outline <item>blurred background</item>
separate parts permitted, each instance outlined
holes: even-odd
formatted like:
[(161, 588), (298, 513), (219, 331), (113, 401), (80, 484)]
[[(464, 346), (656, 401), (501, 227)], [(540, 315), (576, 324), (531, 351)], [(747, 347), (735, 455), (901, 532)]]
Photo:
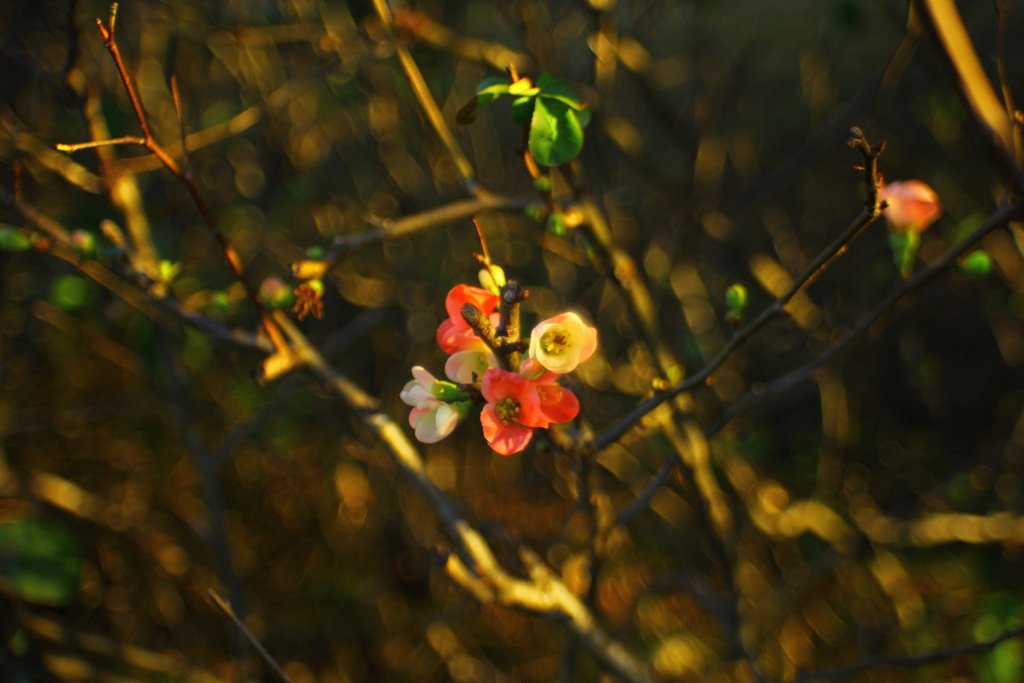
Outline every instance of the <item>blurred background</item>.
[[(117, 296), (76, 265), (50, 256), (17, 212), (0, 210), (0, 454), (0, 668), (8, 681), (250, 681), (271, 676), (208, 597), (210, 587), (226, 597), (295, 682), (597, 680), (606, 675), (557, 622), (499, 606), (483, 607), (448, 579), (440, 562), (447, 542), (428, 507), (361, 423), (305, 375), (259, 385), (253, 375), (261, 357), (195, 330), (133, 296)], [(489, 451), (473, 418), (446, 440), (422, 448), (429, 476), (500, 547), (528, 543), (592, 605), (602, 624), (664, 680), (753, 681), (744, 648), (772, 681), (874, 655), (919, 652), (987, 638), (1022, 622), (1024, 269), (1021, 225), (985, 238), (991, 269), (952, 269), (814, 377), (733, 420), (706, 445), (687, 431), (722, 491), (717, 510), (734, 528), (722, 560), (693, 476), (675, 473), (642, 512), (617, 525), (615, 518), (675, 451), (655, 425), (644, 425), (582, 463), (539, 444), (508, 458)], [(861, 158), (844, 145), (851, 125), (888, 144), (880, 166), (886, 180), (921, 179), (936, 189), (946, 213), (923, 237), (918, 270), (983, 220), (1002, 198), (1001, 182), (933, 44), (908, 22), (908, 3), (895, 0), (423, 0), (394, 5), (397, 39), (410, 51), (483, 187), (502, 196), (536, 198), (507, 101), (498, 101), (466, 128), (453, 120), (480, 80), (511, 64), (535, 79), (543, 70), (572, 82), (594, 109), (577, 172), (651, 290), (664, 347), (691, 374), (730, 338), (724, 291), (735, 282), (749, 290), (748, 318), (763, 308), (862, 208)], [(176, 76), (196, 183), (255, 282), (274, 276), (293, 286), (288, 265), (351, 235), (467, 196), (457, 167), (424, 115), (370, 0), (134, 0), (119, 7), (117, 38), (157, 139), (180, 159), (180, 135), (169, 80)], [(9, 0), (0, 6), (0, 182), (51, 218), (96, 240), (98, 263), (124, 262), (108, 235), (126, 232), (169, 295), (212, 318), (255, 331), (254, 313), (183, 187), (137, 146), (59, 154), (53, 145), (139, 133), (130, 104), (93, 21), (110, 10), (99, 0)], [(433, 339), (451, 286), (476, 283), (478, 238), (468, 219), (358, 249), (325, 279), (325, 317), (299, 323), (314, 343), (332, 346), (334, 366), (376, 397), (404, 428), (408, 409), (397, 397), (414, 364), (441, 375), (445, 358)], [(552, 231), (520, 210), (478, 215), (493, 259), (532, 292), (524, 307), (526, 326), (566, 309), (578, 310), (600, 329), (600, 350), (570, 380), (583, 405), (578, 428), (599, 433), (650, 393), (662, 373), (601, 250), (584, 228)], [(879, 220), (778, 320), (729, 360), (710, 385), (684, 399), (697, 424), (707, 426), (740, 397), (825, 351), (901, 281)], [(953, 680), (1008, 683), (1024, 678), (1022, 644), (1011, 639), (993, 649), (916, 668), (881, 668), (848, 679), (867, 681)], [(958, 3), (986, 70), (995, 80), (999, 47), (1008, 83), (1024, 98), (1024, 12), (1008, 10), (1000, 38), (997, 6), (986, 0)]]

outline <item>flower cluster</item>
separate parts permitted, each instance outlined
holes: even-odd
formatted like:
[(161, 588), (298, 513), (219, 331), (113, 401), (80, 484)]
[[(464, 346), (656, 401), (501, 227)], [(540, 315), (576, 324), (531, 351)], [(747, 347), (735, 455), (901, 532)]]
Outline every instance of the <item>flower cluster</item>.
[[(406, 385), (401, 395), (403, 401), (414, 408), (408, 418), (419, 441), (432, 443), (444, 438), (465, 418), (474, 402), (485, 403), (480, 415), (484, 436), (493, 450), (506, 456), (524, 450), (532, 438), (533, 430), (573, 419), (579, 413), (579, 402), (572, 392), (558, 383), (559, 377), (573, 370), (593, 354), (597, 345), (597, 332), (574, 313), (566, 312), (541, 322), (532, 331), (529, 340), (503, 339), (496, 345), (498, 338), (480, 331), (499, 327), (501, 296), (485, 289), (459, 284), (448, 293), (445, 304), (448, 319), (441, 323), (436, 334), (437, 343), (449, 355), (444, 371), (450, 382), (438, 380), (421, 367), (412, 368), (414, 379)], [(485, 316), (489, 324), (473, 329), (464, 313), (468, 304)], [(519, 351), (527, 348), (529, 353), (521, 360)]]

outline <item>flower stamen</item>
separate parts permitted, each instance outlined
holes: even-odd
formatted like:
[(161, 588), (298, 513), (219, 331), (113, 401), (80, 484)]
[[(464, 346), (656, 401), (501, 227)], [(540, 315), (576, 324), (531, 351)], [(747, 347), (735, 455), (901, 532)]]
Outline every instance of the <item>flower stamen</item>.
[(560, 329), (556, 331), (552, 331), (545, 334), (542, 340), (542, 345), (545, 352), (550, 355), (561, 355), (567, 351), (571, 346), (571, 336), (565, 329)]
[(506, 425), (512, 424), (516, 419), (520, 411), (520, 403), (511, 397), (507, 397), (499, 401), (495, 406), (495, 413), (501, 422)]

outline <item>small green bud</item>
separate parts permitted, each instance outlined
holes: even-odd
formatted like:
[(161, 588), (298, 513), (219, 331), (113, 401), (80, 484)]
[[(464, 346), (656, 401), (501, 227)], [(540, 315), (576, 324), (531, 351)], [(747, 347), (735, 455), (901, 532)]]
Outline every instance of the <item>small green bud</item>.
[(31, 241), (25, 233), (13, 226), (7, 225), (0, 225), (0, 250), (15, 252), (28, 251), (32, 246)]
[(728, 288), (725, 294), (726, 304), (730, 312), (736, 314), (737, 316), (743, 312), (748, 302), (748, 292), (744, 285), (739, 283), (735, 283)]
[(181, 264), (176, 264), (168, 260), (161, 260), (158, 265), (158, 277), (161, 282), (166, 283), (170, 283), (174, 278), (181, 271)]
[(992, 271), (992, 260), (988, 253), (981, 250), (977, 250), (965, 257), (961, 263), (961, 267), (966, 274), (976, 277), (985, 277)]
[(97, 252), (97, 244), (95, 236), (91, 233), (84, 230), (79, 229), (72, 232), (71, 239), (75, 249), (79, 254), (85, 257), (92, 257)]
[(547, 213), (547, 208), (540, 204), (530, 204), (525, 207), (524, 212), (528, 217), (538, 222), (543, 221)]
[(222, 291), (218, 291), (213, 293), (210, 304), (213, 309), (221, 313), (227, 313), (231, 306), (230, 298), (227, 292)]
[(909, 279), (912, 274), (915, 260), (920, 242), (920, 232), (898, 232), (891, 230), (887, 234), (892, 251), (894, 263), (899, 270), (904, 280)]
[(316, 260), (324, 258), (325, 253), (324, 247), (319, 246), (310, 246), (306, 251), (307, 258)]
[(272, 308), (279, 309), (286, 309), (291, 307), (294, 302), (294, 295), (291, 289), (287, 286), (279, 278), (271, 276), (264, 279), (260, 286), (260, 294), (261, 298), (266, 305)]
[(546, 193), (551, 191), (552, 185), (550, 176), (542, 175), (535, 178), (534, 185), (535, 189), (539, 192)]
[(567, 228), (561, 214), (557, 213), (552, 213), (548, 216), (547, 227), (548, 232), (555, 236), (560, 237), (564, 236), (567, 232)]

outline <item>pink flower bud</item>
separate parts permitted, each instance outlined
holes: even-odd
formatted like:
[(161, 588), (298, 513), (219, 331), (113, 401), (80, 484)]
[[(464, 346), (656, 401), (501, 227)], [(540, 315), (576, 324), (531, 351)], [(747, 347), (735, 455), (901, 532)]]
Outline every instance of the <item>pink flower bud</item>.
[(887, 184), (881, 187), (878, 196), (879, 201), (889, 200), (889, 206), (883, 211), (892, 231), (902, 233), (921, 233), (942, 215), (942, 208), (937, 195), (927, 184), (916, 179)]

